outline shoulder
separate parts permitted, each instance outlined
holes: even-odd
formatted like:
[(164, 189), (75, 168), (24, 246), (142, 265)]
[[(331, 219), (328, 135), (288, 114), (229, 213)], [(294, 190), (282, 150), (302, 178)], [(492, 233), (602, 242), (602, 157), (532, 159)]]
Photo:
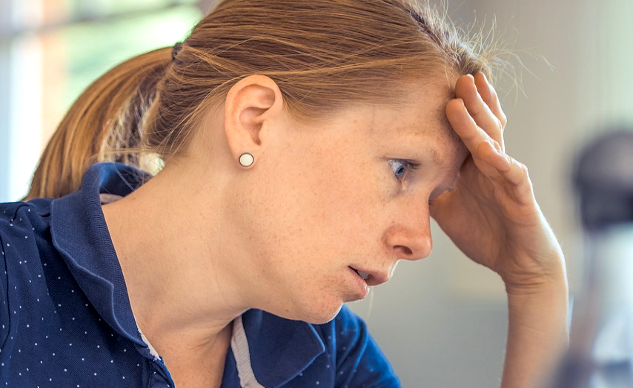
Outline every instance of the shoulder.
[[(22, 290), (28, 286), (28, 281), (32, 278), (34, 271), (38, 271), (41, 266), (40, 259), (42, 252), (53, 246), (50, 242), (49, 223), (50, 207), (51, 199), (40, 199), (27, 202), (0, 203), (0, 297), (3, 307), (0, 313), (0, 319), (6, 319), (4, 315), (9, 299), (23, 296)], [(11, 284), (11, 291), (7, 288)]]
[(42, 200), (32, 204), (20, 202), (10, 203), (0, 203), (0, 351), (3, 349), (11, 327), (10, 323), (11, 319), (10, 306), (21, 294), (24, 272), (28, 272), (28, 267), (31, 257), (39, 257), (36, 234), (43, 224), (42, 217), (47, 217), (48, 212)]
[(31, 253), (31, 248), (37, 249), (37, 244), (47, 234), (49, 227), (50, 211), (52, 199), (39, 198), (28, 202), (18, 202), (0, 203), (0, 240), (1, 244), (0, 249), (4, 254), (3, 262), (7, 260), (10, 252), (12, 257), (26, 255)]
[(2, 261), (5, 267), (11, 261), (21, 257), (31, 257), (35, 255), (39, 256), (38, 251), (46, 245), (40, 244), (47, 239), (49, 227), (50, 206), (51, 200), (47, 199), (32, 200), (34, 201), (24, 202), (4, 203), (0, 204), (0, 250), (2, 253)]
[(10, 236), (21, 235), (26, 231), (31, 230), (37, 230), (47, 226), (51, 207), (52, 199), (40, 198), (26, 202), (20, 202), (0, 203), (0, 232), (6, 238), (10, 238)]

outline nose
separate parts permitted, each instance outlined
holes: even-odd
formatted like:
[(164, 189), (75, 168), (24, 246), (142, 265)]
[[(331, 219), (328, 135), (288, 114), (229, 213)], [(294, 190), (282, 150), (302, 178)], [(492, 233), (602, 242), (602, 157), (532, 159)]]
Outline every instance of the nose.
[(432, 250), (432, 241), (430, 225), (430, 220), (427, 215), (426, 220), (417, 219), (417, 222), (411, 219), (409, 223), (402, 220), (391, 225), (385, 232), (384, 240), (386, 247), (391, 255), (397, 259), (410, 260), (419, 260), (429, 256)]

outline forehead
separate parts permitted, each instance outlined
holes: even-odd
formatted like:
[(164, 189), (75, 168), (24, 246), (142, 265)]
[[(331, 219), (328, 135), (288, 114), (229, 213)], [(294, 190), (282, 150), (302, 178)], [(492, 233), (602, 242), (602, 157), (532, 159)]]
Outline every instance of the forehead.
[[(390, 88), (382, 98), (371, 99), (372, 103), (345, 104), (313, 124), (305, 123), (313, 134), (321, 134), (320, 140), (326, 148), (339, 147), (349, 150), (359, 148), (359, 152), (368, 152), (383, 157), (419, 160), (423, 162), (431, 162), (442, 171), (453, 171), (460, 167), (467, 153), (465, 147), (448, 122), (445, 111), (447, 104), (454, 95), (454, 88), (449, 77), (438, 77), (432, 81), (420, 80), (400, 84), (395, 92)], [(303, 128), (302, 124), (297, 123), (296, 129)], [(311, 139), (309, 147), (314, 147)]]
[(446, 116), (445, 110), (447, 104), (454, 95), (454, 89), (451, 83), (445, 80), (437, 80), (432, 82), (413, 82), (403, 85), (397, 97), (375, 105), (366, 116), (371, 133), (378, 136), (382, 135), (406, 137), (413, 141), (416, 139), (428, 141), (432, 139), (444, 146), (451, 148), (459, 148), (463, 146), (462, 142), (452, 128)]
[(377, 147), (384, 149), (386, 154), (401, 151), (406, 156), (421, 157), (423, 162), (429, 162), (436, 166), (439, 170), (451, 175), (457, 172), (468, 154), (466, 147), (458, 136), (453, 130), (446, 116), (446, 105), (454, 96), (453, 84), (443, 79), (432, 82), (414, 82), (404, 85), (398, 98), (376, 105), (367, 116), (366, 124), (369, 129), (368, 139)]
[(432, 82), (414, 82), (403, 85), (400, 92), (396, 98), (386, 104), (382, 113), (386, 116), (390, 115), (394, 123), (393, 130), (400, 132), (412, 132), (411, 135), (416, 135), (432, 134), (436, 135), (453, 133), (445, 114), (445, 108), (451, 97), (455, 93), (453, 89), (447, 85), (438, 81)]

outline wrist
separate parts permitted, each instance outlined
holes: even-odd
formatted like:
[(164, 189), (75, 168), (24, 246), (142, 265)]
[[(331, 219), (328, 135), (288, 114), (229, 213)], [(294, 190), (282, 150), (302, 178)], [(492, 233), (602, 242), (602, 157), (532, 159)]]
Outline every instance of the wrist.
[(549, 277), (537, 284), (513, 286), (507, 284), (509, 319), (507, 351), (502, 387), (529, 386), (539, 386), (550, 375), (567, 348), (569, 339), (568, 320), (568, 297), (566, 276), (559, 275), (558, 277)]
[(556, 295), (567, 298), (568, 292), (568, 284), (566, 275), (564, 269), (555, 274), (550, 274), (532, 277), (528, 280), (516, 281), (515, 280), (509, 281), (504, 280), (506, 291), (508, 297), (522, 298), (541, 297), (548, 295), (552, 297)]
[(559, 251), (551, 253), (546, 259), (529, 259), (521, 260), (522, 263), (532, 263), (532, 265), (527, 265), (520, 270), (514, 271), (510, 274), (506, 273), (499, 273), (504, 283), (508, 296), (526, 297), (559, 294), (564, 293), (567, 297), (568, 287), (566, 269), (563, 254)]
[(553, 344), (559, 342), (561, 349), (567, 344), (569, 333), (569, 299), (568, 284), (563, 265), (555, 277), (549, 275), (529, 284), (505, 284), (508, 297), (508, 307), (511, 320), (516, 325), (529, 327), (533, 336), (537, 337), (541, 336), (549, 337)]

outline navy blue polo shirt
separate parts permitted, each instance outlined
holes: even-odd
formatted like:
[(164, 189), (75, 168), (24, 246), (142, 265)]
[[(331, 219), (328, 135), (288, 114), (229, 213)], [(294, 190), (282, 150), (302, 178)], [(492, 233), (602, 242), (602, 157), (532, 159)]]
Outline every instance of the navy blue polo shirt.
[[(125, 281), (109, 235), (101, 208), (101, 197), (106, 194), (125, 196), (141, 185), (146, 176), (135, 168), (113, 163), (93, 165), (85, 175), (79, 191), (59, 199), (37, 199), (26, 202), (0, 204), (0, 387), (92, 387), (175, 387), (168, 370), (139, 331), (130, 306)], [(222, 388), (282, 388), (327, 387), (353, 388), (401, 387), (397, 378), (362, 321), (344, 306), (335, 319), (326, 324), (318, 325), (284, 319), (259, 310), (249, 310), (234, 321), (232, 338), (225, 364)]]

